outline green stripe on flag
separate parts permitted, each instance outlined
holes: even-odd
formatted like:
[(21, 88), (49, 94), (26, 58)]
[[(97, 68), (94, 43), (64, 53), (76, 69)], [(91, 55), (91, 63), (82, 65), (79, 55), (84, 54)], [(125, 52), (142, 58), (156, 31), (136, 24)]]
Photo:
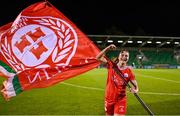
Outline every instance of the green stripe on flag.
[(16, 73), (13, 69), (6, 64), (4, 62), (0, 61), (0, 65), (4, 68), (9, 72), (12, 73)]
[(21, 86), (19, 82), (18, 76), (16, 75), (15, 74), (12, 84), (13, 82), (13, 85), (16, 95), (22, 92), (22, 90)]

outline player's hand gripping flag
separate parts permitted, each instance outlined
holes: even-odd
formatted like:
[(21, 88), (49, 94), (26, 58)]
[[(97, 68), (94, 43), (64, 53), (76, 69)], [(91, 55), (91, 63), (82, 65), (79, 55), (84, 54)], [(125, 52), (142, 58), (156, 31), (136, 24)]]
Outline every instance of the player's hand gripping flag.
[(23, 10), (17, 17), (14, 22), (5, 25), (0, 28), (0, 65), (9, 73), (14, 73), (14, 76), (8, 77), (3, 83), (3, 87), (1, 91), (5, 99), (8, 100), (12, 97), (15, 96), (23, 91), (35, 88), (41, 88), (50, 86), (90, 70), (96, 67), (100, 64), (95, 58), (99, 51), (99, 50), (87, 36), (77, 28), (75, 24), (74, 24), (58, 10), (54, 6), (48, 2), (40, 2), (33, 4)]

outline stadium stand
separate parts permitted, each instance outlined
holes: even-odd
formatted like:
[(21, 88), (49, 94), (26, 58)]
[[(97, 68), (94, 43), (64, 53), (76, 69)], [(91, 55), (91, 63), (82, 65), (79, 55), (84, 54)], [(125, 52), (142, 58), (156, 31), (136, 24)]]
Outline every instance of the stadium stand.
[(121, 50), (124, 49), (128, 50), (130, 54), (130, 56), (128, 64), (129, 65), (133, 66), (135, 68), (180, 68), (180, 38), (176, 37), (160, 37), (140, 36), (128, 36), (108, 35), (95, 35), (97, 36), (90, 35), (91, 38), (97, 46), (101, 49), (103, 49), (104, 48), (110, 44), (114, 44), (118, 47), (117, 50), (113, 50), (108, 52), (106, 55), (112, 60), (116, 58)]
[[(140, 68), (144, 68), (144, 66), (151, 66), (159, 64), (159, 65), (163, 66), (164, 63), (164, 66), (171, 65), (177, 65), (179, 64), (175, 58), (173, 52), (169, 51), (164, 51), (148, 50), (142, 50), (141, 52), (137, 50), (129, 50), (130, 56), (129, 60), (128, 65), (132, 65), (132, 67), (134, 62), (134, 65)], [(117, 51), (113, 50), (115, 51), (110, 51), (107, 53), (107, 57), (111, 59), (111, 60), (115, 59), (118, 55), (120, 51), (121, 50), (115, 50)]]

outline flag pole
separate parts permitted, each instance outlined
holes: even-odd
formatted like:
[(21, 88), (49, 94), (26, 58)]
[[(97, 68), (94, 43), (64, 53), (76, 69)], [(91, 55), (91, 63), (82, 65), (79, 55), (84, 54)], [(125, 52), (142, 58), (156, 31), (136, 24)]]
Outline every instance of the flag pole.
[[(128, 83), (124, 78), (124, 76), (120, 70), (118, 69), (116, 64), (109, 59), (107, 58), (113, 65), (113, 68), (115, 71), (124, 82), (128, 87), (130, 90), (131, 87)], [(154, 114), (150, 109), (143, 101), (138, 95), (137, 93), (133, 93), (134, 95), (141, 104), (146, 111), (147, 111), (149, 115), (154, 116)], [(135, 87), (134, 83), (131, 82), (133, 81), (130, 81), (133, 86)]]

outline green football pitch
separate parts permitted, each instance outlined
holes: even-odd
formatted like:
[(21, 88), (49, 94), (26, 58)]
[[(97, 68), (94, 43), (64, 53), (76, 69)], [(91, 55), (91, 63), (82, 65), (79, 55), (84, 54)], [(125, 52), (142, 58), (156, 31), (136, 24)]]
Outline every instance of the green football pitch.
[[(107, 73), (107, 69), (94, 69), (92, 70), (57, 84), (50, 87), (39, 89), (34, 89), (27, 91), (25, 91), (13, 98), (7, 102), (0, 95), (0, 114), (8, 115), (104, 115), (104, 90), (106, 83)], [(176, 69), (133, 69), (139, 86), (139, 92), (138, 94), (140, 97), (154, 113), (156, 115), (180, 115), (180, 70)], [(127, 88), (127, 115), (146, 115), (147, 113), (138, 101), (133, 95), (134, 94), (129, 93)], [(3, 82), (4, 78), (0, 78), (0, 82)]]

